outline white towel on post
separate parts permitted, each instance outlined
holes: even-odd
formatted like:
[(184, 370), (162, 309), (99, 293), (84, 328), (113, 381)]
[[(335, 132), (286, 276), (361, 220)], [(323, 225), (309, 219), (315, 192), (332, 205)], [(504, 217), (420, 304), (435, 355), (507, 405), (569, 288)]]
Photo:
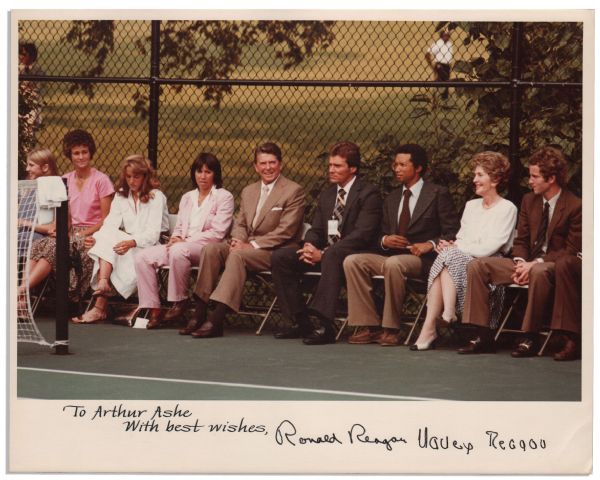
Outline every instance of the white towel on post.
[(38, 203), (41, 207), (52, 208), (59, 207), (62, 202), (67, 200), (67, 193), (66, 188), (60, 176), (44, 176), (37, 178), (37, 189)]

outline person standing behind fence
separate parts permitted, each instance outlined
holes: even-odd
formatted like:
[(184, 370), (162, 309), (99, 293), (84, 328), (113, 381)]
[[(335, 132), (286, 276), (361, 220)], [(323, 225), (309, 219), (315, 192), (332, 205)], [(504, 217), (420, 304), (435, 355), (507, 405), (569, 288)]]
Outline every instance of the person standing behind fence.
[[(302, 249), (284, 248), (273, 253), (272, 275), (279, 304), (291, 327), (275, 334), (275, 338), (284, 339), (305, 337), (303, 343), (309, 345), (335, 343), (336, 337), (333, 325), (339, 295), (344, 282), (343, 262), (348, 255), (370, 249), (375, 241), (381, 220), (381, 198), (377, 187), (358, 177), (361, 157), (358, 146), (350, 142), (339, 142), (330, 148), (328, 166), (329, 181), (332, 185), (321, 193), (310, 230), (306, 233)], [(302, 272), (320, 267), (321, 276), (307, 310), (300, 290), (300, 281)], [(316, 317), (324, 331), (312, 331), (309, 315)]]
[[(447, 81), (450, 79), (451, 65), (453, 58), (453, 45), (450, 39), (450, 34), (449, 30), (445, 29), (439, 32), (440, 38), (430, 46), (425, 55), (426, 60), (433, 70), (435, 75), (435, 80), (440, 81)], [(448, 89), (447, 87), (442, 90), (441, 98), (445, 100), (448, 98)]]
[(110, 212), (100, 229), (92, 236), (86, 238), (85, 245), (89, 249), (88, 256), (94, 260), (91, 283), (96, 299), (94, 307), (81, 316), (71, 319), (75, 323), (93, 323), (105, 320), (107, 315), (108, 296), (113, 295), (113, 289), (125, 299), (136, 291), (136, 276), (134, 266), (134, 258), (143, 249), (158, 243), (161, 231), (168, 230), (168, 222), (167, 201), (165, 195), (158, 189), (159, 183), (149, 160), (140, 155), (131, 155), (124, 160), (116, 187), (117, 193), (111, 204)]
[[(200, 254), (199, 271), (194, 293), (196, 300), (195, 314), (183, 332), (198, 338), (219, 337), (223, 335), (223, 326), (226, 314), (230, 311), (239, 312), (244, 284), (249, 271), (263, 271), (271, 268), (271, 256), (278, 248), (289, 246), (296, 248), (299, 244), (302, 232), (302, 223), (305, 206), (305, 197), (303, 187), (281, 175), (282, 157), (280, 148), (275, 143), (266, 143), (257, 147), (254, 153), (254, 168), (261, 180), (244, 188), (241, 194), (240, 208), (233, 225), (230, 242), (213, 243), (206, 246)], [(207, 308), (210, 300), (215, 304), (215, 309), (207, 319)], [(218, 275), (223, 270), (220, 280)]]
[[(85, 239), (100, 229), (109, 212), (114, 192), (113, 184), (108, 176), (92, 167), (92, 160), (96, 151), (96, 146), (92, 136), (86, 130), (76, 129), (67, 133), (63, 140), (63, 153), (72, 161), (74, 170), (62, 176), (67, 180), (70, 221), (70, 259), (71, 267), (69, 285), (69, 299), (74, 302), (80, 301), (88, 288), (94, 262), (88, 257), (84, 243)], [(34, 243), (31, 254), (29, 281), (30, 288), (40, 284), (56, 267), (56, 239), (48, 237)]]
[[(460, 222), (450, 192), (444, 187), (422, 179), (427, 169), (427, 153), (420, 145), (407, 144), (396, 148), (392, 166), (396, 179), (403, 185), (387, 196), (383, 205), (383, 216), (377, 251), (350, 255), (343, 261), (348, 290), (348, 325), (358, 327), (348, 341), (352, 344), (378, 343), (383, 346), (399, 346), (403, 340), (400, 328), (400, 321), (407, 288), (407, 279), (412, 278), (426, 280), (430, 268), (436, 256), (434, 249), (439, 240), (454, 240)], [(373, 275), (383, 275), (385, 295), (382, 320), (377, 313), (373, 293)]]
[[(473, 182), (476, 194), (481, 198), (467, 201), (461, 220), (461, 227), (456, 236), (456, 242), (440, 240), (436, 248), (438, 255), (431, 268), (428, 281), (427, 308), (426, 318), (418, 339), (409, 349), (415, 351), (434, 349), (437, 336), (436, 325), (438, 321), (448, 324), (456, 321), (456, 314), (462, 311), (467, 281), (466, 267), (474, 258), (504, 255), (510, 251), (517, 217), (517, 209), (515, 205), (498, 194), (498, 190), (506, 184), (510, 170), (510, 164), (507, 158), (498, 152), (487, 151), (475, 155), (471, 162), (474, 172)], [(494, 302), (491, 308), (495, 315), (499, 316), (502, 305), (502, 291), (494, 290)]]
[[(198, 265), (200, 254), (207, 244), (219, 242), (226, 236), (230, 228), (234, 209), (234, 199), (232, 194), (223, 188), (221, 166), (217, 158), (213, 154), (201, 152), (194, 160), (190, 169), (190, 177), (194, 190), (185, 193), (180, 200), (176, 224), (168, 243), (164, 245), (157, 245), (143, 250), (135, 257), (135, 269), (138, 280), (138, 288), (139, 308), (150, 308), (150, 315), (147, 328), (152, 329), (158, 328), (162, 322), (171, 322), (182, 317), (189, 307), (188, 295), (189, 279), (192, 267)], [(157, 269), (169, 265), (167, 300), (174, 303), (162, 319), (161, 315)]]
[(514, 358), (535, 356), (538, 333), (545, 319), (551, 313), (550, 329), (564, 333), (564, 349), (556, 354), (555, 360), (574, 360), (580, 358), (581, 303), (581, 260), (577, 258), (582, 246), (582, 200), (566, 189), (567, 162), (562, 152), (556, 148), (548, 146), (534, 151), (529, 160), (529, 185), (533, 191), (523, 197), (518, 222), (517, 233), (512, 252), (512, 258), (480, 258), (468, 265), (468, 281), (463, 322), (476, 325), (477, 334), (467, 345), (458, 351), (462, 354), (490, 353), (495, 351), (489, 317), (490, 311), (488, 299), (489, 285), (516, 284), (528, 286), (528, 301), (521, 328), (526, 333), (512, 353)]

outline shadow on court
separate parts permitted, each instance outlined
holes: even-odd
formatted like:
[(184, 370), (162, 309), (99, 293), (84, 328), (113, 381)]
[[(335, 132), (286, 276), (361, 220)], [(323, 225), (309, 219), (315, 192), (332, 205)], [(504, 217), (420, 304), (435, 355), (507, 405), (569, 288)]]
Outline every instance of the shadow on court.
[[(57, 399), (245, 400), (428, 400), (523, 401), (579, 401), (581, 397), (581, 362), (555, 362), (551, 356), (517, 359), (511, 358), (509, 348), (495, 354), (468, 356), (456, 354), (455, 344), (432, 351), (412, 352), (406, 347), (382, 347), (378, 345), (350, 345), (343, 339), (334, 345), (306, 346), (299, 340), (275, 340), (268, 331), (259, 337), (249, 330), (226, 330), (224, 338), (200, 339), (178, 335), (176, 329), (146, 330), (111, 324), (69, 325), (71, 355), (53, 355), (48, 347), (25, 343), (18, 344), (18, 397)], [(54, 321), (43, 319), (37, 322), (46, 338), (53, 339)]]

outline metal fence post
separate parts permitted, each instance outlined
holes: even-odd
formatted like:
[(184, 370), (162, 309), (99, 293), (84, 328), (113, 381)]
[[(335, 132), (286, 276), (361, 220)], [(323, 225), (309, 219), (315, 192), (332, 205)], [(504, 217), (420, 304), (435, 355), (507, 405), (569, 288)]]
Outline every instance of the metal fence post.
[[(69, 279), (70, 261), (69, 252), (68, 209), (68, 200), (62, 202), (60, 207), (56, 209), (56, 269), (55, 273), (56, 285), (56, 320), (55, 325), (56, 339), (55, 354), (62, 355), (69, 354), (68, 336), (69, 326), (69, 310), (68, 301)], [(63, 179), (66, 188), (66, 179)]]
[(160, 75), (160, 21), (154, 19), (151, 23), (151, 62), (149, 104), (149, 133), (148, 156), (154, 168), (157, 169), (158, 130), (160, 92), (160, 88), (158, 80)]
[(521, 102), (522, 90), (520, 85), (521, 75), (521, 57), (522, 23), (514, 22), (512, 30), (512, 57), (511, 80), (511, 93), (509, 143), (509, 158), (511, 165), (511, 169), (508, 188), (508, 199), (512, 201), (517, 205), (520, 205), (521, 197), (520, 181), (523, 167), (520, 160), (520, 137)]

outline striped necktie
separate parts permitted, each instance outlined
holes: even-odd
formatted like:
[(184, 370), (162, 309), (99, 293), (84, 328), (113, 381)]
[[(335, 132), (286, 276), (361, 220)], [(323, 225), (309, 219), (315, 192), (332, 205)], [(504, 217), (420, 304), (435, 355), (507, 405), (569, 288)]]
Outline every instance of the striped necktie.
[(345, 198), (346, 192), (344, 189), (340, 188), (337, 195), (336, 202), (333, 212), (332, 216), (333, 220), (337, 220), (338, 224), (338, 230), (337, 234), (328, 236), (328, 242), (330, 246), (334, 244), (342, 237), (339, 231), (339, 227), (342, 222), (345, 205)]

